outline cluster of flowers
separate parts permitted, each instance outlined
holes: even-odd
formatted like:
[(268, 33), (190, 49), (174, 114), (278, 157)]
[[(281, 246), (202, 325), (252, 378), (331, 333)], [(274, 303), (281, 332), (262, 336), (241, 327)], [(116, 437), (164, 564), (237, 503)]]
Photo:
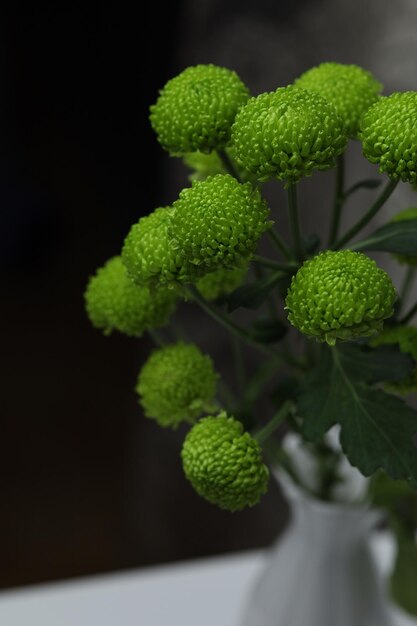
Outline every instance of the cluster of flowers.
[[(183, 297), (188, 285), (194, 285), (203, 297), (213, 301), (237, 288), (244, 280), (252, 257), (262, 235), (271, 228), (270, 211), (260, 192), (259, 182), (275, 177), (289, 188), (314, 171), (331, 169), (351, 138), (361, 140), (364, 156), (393, 180), (417, 182), (417, 92), (395, 93), (387, 97), (380, 96), (381, 86), (370, 73), (356, 66), (324, 63), (300, 76), (292, 85), (253, 97), (234, 71), (211, 65), (189, 67), (165, 85), (150, 112), (150, 121), (162, 147), (194, 167), (193, 185), (183, 190), (172, 206), (158, 208), (132, 226), (119, 256), (111, 259), (89, 280), (85, 296), (87, 313), (93, 325), (107, 334), (114, 330), (139, 338), (144, 332), (167, 324), (179, 298)], [(185, 474), (199, 494), (228, 511), (254, 505), (267, 488), (268, 474), (258, 441), (232, 416), (227, 415), (215, 402), (217, 376), (211, 359), (192, 344), (178, 343), (157, 348), (142, 368), (136, 388), (146, 416), (155, 419), (162, 427), (177, 427), (181, 421), (192, 424), (181, 451)], [(333, 345), (337, 341), (380, 333), (385, 319), (392, 315), (397, 294), (389, 276), (366, 255), (348, 250), (328, 250), (304, 261), (292, 279), (285, 303), (289, 322), (308, 337)]]

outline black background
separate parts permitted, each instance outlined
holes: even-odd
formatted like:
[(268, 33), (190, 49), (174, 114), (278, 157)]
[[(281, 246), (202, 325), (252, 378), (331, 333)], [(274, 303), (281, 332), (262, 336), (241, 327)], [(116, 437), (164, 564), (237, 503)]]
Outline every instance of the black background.
[(82, 296), (88, 276), (109, 257), (119, 253), (123, 237), (138, 217), (169, 201), (170, 189), (163, 179), (164, 165), (168, 159), (158, 145), (148, 123), (148, 108), (167, 79), (179, 71), (178, 42), (182, 2), (166, 3), (162, 19), (160, 5), (151, 2), (141, 11), (111, 2), (95, 9), (70, 3), (36, 3), (29, 7), (17, 2), (2, 10), (2, 166), (0, 176), (1, 224), (0, 228), (2, 364), (2, 504), (0, 518), (0, 586), (12, 586), (262, 545), (273, 538), (282, 516), (273, 490), (258, 509), (234, 516), (218, 510), (198, 498), (183, 479), (178, 453), (183, 433), (163, 432), (142, 417), (131, 387), (150, 346), (147, 338), (135, 341), (116, 335), (106, 338), (90, 327), (84, 312)]

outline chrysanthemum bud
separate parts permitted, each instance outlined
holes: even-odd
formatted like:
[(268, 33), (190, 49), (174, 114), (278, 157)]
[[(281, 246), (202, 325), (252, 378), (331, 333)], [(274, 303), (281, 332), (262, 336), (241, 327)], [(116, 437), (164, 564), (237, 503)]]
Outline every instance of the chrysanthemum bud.
[(351, 137), (356, 137), (362, 116), (367, 110), (378, 98), (382, 85), (367, 71), (358, 66), (327, 62), (311, 68), (294, 81), (295, 86), (315, 92), (321, 95), (334, 106), (337, 112), (344, 122), (348, 133)]
[[(417, 207), (411, 207), (401, 211), (394, 216), (391, 221), (393, 222), (397, 222), (409, 220), (413, 220), (417, 219)], [(393, 255), (400, 263), (405, 264), (412, 266), (417, 266), (417, 249), (416, 251), (416, 255), (403, 255), (397, 254)]]
[(173, 205), (174, 211), (169, 230), (176, 256), (176, 263), (181, 266), (179, 280), (191, 282), (207, 273), (223, 267), (232, 268), (238, 266), (253, 253), (262, 234), (271, 224), (266, 221), (269, 211), (258, 190), (253, 188), (250, 183), (241, 184), (231, 176), (218, 174), (203, 181), (193, 183), (192, 187), (184, 189)]
[(201, 419), (189, 432), (185, 438), (181, 454), (185, 475), (200, 496), (224, 509), (235, 511), (257, 504), (260, 498), (267, 490), (269, 471), (262, 461), (261, 449), (259, 444), (248, 432), (244, 432), (243, 425), (234, 418), (222, 413), (216, 417), (211, 416)]
[(237, 267), (233, 269), (228, 269), (222, 268), (220, 269), (205, 275), (197, 281), (196, 285), (199, 291), (204, 298), (209, 301), (213, 301), (230, 293), (242, 284), (248, 271), (248, 266), (246, 262), (242, 267)]
[(286, 299), (286, 307), (289, 321), (304, 334), (320, 341), (325, 341), (330, 345), (334, 345), (337, 339), (350, 340), (362, 336), (368, 336), (381, 331), (384, 320), (393, 314), (393, 305), (396, 299), (396, 293), (389, 275), (377, 266), (373, 260), (362, 253), (345, 250), (340, 251), (326, 251), (305, 262), (293, 278)]
[(213, 401), (216, 389), (217, 375), (214, 370), (211, 358), (200, 351), (196, 345), (181, 343), (165, 346), (153, 352), (144, 365), (139, 375), (136, 390), (140, 397), (139, 401), (143, 408), (146, 416), (154, 419), (163, 427), (177, 427), (179, 423), (186, 422), (193, 423), (202, 412), (208, 412), (213, 410)]
[(133, 283), (128, 276), (120, 257), (114, 257), (98, 270), (95, 276), (90, 279), (85, 294), (86, 311), (93, 326), (103, 330), (106, 335), (116, 330), (129, 336), (139, 337), (147, 330), (165, 325), (174, 310), (177, 297), (174, 291), (163, 288), (157, 290), (151, 295), (147, 287), (140, 287)]
[(169, 284), (174, 280), (178, 270), (176, 262), (176, 255), (170, 244), (168, 230), (172, 214), (172, 208), (167, 207), (157, 209), (149, 215), (141, 218), (138, 222), (132, 226), (125, 240), (122, 252), (122, 260), (132, 280), (139, 285), (152, 287)]
[(239, 111), (232, 129), (232, 140), (237, 162), (260, 180), (275, 177), (288, 183), (296, 183), (303, 177), (311, 175), (313, 170), (326, 170), (334, 166), (335, 158), (344, 151), (347, 141), (347, 133), (343, 123), (333, 106), (319, 94), (292, 86), (288, 86), (269, 93), (265, 93), (253, 98)]
[(161, 145), (173, 155), (180, 155), (194, 151), (209, 152), (214, 149), (223, 149), (230, 140), (230, 129), (238, 110), (247, 100), (249, 96), (248, 90), (234, 71), (210, 64), (187, 67), (182, 73), (170, 80), (160, 92), (157, 102), (151, 106), (150, 121)]
[(410, 92), (394, 93), (387, 97), (380, 98), (365, 114), (361, 122), (359, 134), (363, 149), (363, 154), (371, 163), (378, 164), (380, 172), (386, 172), (390, 179), (413, 183), (417, 181), (417, 92)]

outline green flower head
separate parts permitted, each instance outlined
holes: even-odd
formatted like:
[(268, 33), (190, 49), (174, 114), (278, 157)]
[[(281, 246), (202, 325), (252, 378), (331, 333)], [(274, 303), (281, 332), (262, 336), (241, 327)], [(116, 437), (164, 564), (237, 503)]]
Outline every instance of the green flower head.
[[(392, 218), (391, 222), (397, 222), (417, 219), (417, 207), (411, 207), (401, 211)], [(417, 250), (415, 255), (401, 255), (399, 254), (393, 255), (400, 263), (409, 265), (417, 267)]]
[(137, 223), (133, 225), (125, 240), (122, 252), (122, 260), (132, 280), (139, 285), (153, 287), (172, 283), (178, 271), (176, 255), (169, 242), (168, 231), (172, 215), (172, 208), (167, 207), (157, 209), (149, 215), (140, 219)]
[(390, 179), (413, 183), (417, 182), (417, 92), (411, 92), (394, 93), (387, 97), (381, 97), (366, 113), (362, 119), (358, 138), (362, 141), (363, 154), (372, 164), (379, 164), (379, 172), (386, 172)]
[(174, 211), (169, 230), (172, 245), (181, 268), (178, 279), (184, 282), (194, 282), (198, 277), (221, 268), (233, 268), (241, 264), (244, 259), (250, 258), (262, 234), (271, 224), (266, 221), (269, 211), (258, 190), (253, 188), (250, 183), (241, 184), (231, 176), (220, 174), (200, 182), (194, 182), (191, 188), (184, 189), (173, 205)]
[(189, 432), (185, 438), (181, 454), (185, 475), (199, 495), (223, 509), (235, 511), (257, 504), (260, 498), (267, 490), (269, 471), (262, 461), (261, 449), (259, 444), (248, 432), (244, 432), (243, 424), (223, 412), (216, 417), (211, 416), (201, 419)]
[(106, 335), (115, 330), (130, 336), (140, 337), (147, 330), (165, 325), (174, 310), (177, 297), (174, 291), (161, 288), (151, 294), (148, 288), (135, 285), (128, 276), (120, 257), (115, 257), (106, 262), (89, 281), (85, 294), (85, 302), (87, 314), (93, 326), (103, 330)]
[(230, 129), (238, 110), (247, 100), (249, 96), (248, 90), (234, 71), (210, 64), (188, 67), (182, 73), (170, 80), (160, 92), (157, 102), (151, 106), (150, 121), (161, 145), (173, 155), (182, 155), (188, 152), (210, 152), (214, 149), (223, 149), (230, 141)]
[(358, 131), (361, 118), (366, 111), (378, 98), (382, 85), (367, 71), (358, 66), (327, 62), (312, 68), (303, 74), (294, 82), (295, 86), (320, 94), (335, 107), (336, 111), (343, 120), (348, 133), (351, 137), (356, 137)]
[[(409, 354), (417, 363), (417, 328), (413, 326), (396, 326), (394, 327), (385, 329), (379, 335), (372, 339), (371, 345), (376, 346), (391, 344), (397, 345), (402, 353)], [(384, 385), (390, 391), (403, 395), (417, 391), (417, 364), (408, 378), (399, 382), (389, 382)]]
[(153, 352), (144, 365), (139, 375), (136, 390), (139, 395), (141, 404), (147, 417), (155, 419), (161, 427), (176, 427), (182, 422), (193, 423), (203, 411), (213, 411), (213, 401), (216, 390), (217, 375), (210, 357), (201, 353), (197, 346), (180, 342), (175, 344), (165, 346)]
[(196, 285), (199, 291), (204, 298), (209, 301), (214, 301), (230, 293), (242, 284), (244, 281), (248, 271), (248, 264), (245, 262), (243, 266), (230, 269), (221, 268), (204, 276), (197, 281)]
[(273, 177), (295, 184), (303, 177), (310, 176), (313, 170), (326, 170), (334, 166), (335, 158), (343, 152), (347, 143), (347, 133), (342, 120), (332, 105), (319, 94), (292, 86), (287, 86), (251, 99), (239, 112), (232, 128), (232, 140), (237, 162), (261, 181)]
[(362, 253), (345, 250), (340, 251), (326, 251), (305, 262), (293, 278), (286, 299), (286, 306), (289, 322), (307, 336), (334, 345), (337, 340), (349, 340), (378, 333), (382, 330), (384, 320), (392, 315), (396, 294), (392, 281), (386, 272), (379, 268), (373, 260)]

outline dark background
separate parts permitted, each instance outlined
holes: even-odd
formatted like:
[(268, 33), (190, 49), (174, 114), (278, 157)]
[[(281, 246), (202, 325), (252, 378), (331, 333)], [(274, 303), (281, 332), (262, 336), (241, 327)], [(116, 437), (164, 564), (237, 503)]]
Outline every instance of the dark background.
[[(117, 253), (132, 223), (158, 206), (172, 202), (186, 181), (185, 171), (159, 148), (148, 122), (148, 109), (166, 80), (190, 64), (212, 62), (235, 68), (254, 93), (288, 83), (308, 67), (325, 60), (358, 63), (373, 71), (390, 89), (416, 88), (411, 58), (416, 58), (416, 35), (406, 27), (416, 16), (412, 3), (403, 2), (401, 21), (395, 8), (384, 15), (378, 2), (364, 2), (356, 9), (341, 2), (214, 1), (184, 2), (150, 3), (139, 11), (119, 3), (107, 3), (95, 9), (71, 3), (36, 3), (30, 9), (17, 1), (1, 9), (1, 85), (0, 255), (1, 263), (1, 452), (0, 585), (5, 587), (261, 546), (271, 542), (285, 521), (286, 509), (275, 485), (256, 509), (232, 515), (218, 510), (197, 497), (183, 478), (178, 452), (184, 432), (164, 431), (143, 418), (132, 390), (140, 367), (151, 347), (147, 338), (137, 341), (116, 335), (105, 338), (88, 324), (83, 307), (83, 293), (88, 276), (108, 258)], [(221, 333), (191, 306), (187, 321), (221, 369), (229, 365), (230, 351)], [(311, 209), (305, 219), (317, 222), (326, 207), (313, 176), (307, 191)], [(406, 191), (399, 191), (386, 211), (393, 212), (404, 205)]]

